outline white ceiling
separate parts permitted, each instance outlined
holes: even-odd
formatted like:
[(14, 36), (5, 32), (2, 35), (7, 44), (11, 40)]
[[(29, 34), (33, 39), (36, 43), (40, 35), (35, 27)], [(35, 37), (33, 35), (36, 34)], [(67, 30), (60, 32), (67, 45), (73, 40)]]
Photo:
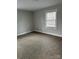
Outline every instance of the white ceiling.
[(62, 2), (62, 0), (17, 0), (17, 8), (19, 9), (28, 10), (32, 11), (44, 8), (58, 4)]

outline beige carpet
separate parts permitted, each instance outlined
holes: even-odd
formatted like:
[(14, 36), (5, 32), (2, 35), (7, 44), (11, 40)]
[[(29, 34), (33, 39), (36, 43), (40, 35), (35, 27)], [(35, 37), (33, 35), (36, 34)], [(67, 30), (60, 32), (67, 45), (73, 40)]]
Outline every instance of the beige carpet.
[(61, 58), (62, 52), (62, 39), (61, 38), (52, 36), (39, 33), (32, 33), (30, 34), (29, 34), (25, 36), (18, 38), (17, 43), (17, 59), (63, 59)]

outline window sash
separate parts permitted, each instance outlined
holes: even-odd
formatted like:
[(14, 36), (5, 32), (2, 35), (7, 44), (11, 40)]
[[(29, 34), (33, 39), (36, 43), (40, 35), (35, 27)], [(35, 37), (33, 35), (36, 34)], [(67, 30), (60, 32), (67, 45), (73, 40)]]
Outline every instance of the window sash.
[(56, 12), (50, 12), (46, 13), (46, 26), (49, 27), (56, 27)]

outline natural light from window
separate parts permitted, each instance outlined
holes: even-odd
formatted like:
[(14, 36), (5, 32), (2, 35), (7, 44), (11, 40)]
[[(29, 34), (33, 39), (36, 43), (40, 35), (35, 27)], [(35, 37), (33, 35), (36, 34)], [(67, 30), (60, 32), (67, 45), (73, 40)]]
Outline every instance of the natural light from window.
[(46, 27), (56, 27), (56, 11), (54, 12), (47, 12), (46, 15)]

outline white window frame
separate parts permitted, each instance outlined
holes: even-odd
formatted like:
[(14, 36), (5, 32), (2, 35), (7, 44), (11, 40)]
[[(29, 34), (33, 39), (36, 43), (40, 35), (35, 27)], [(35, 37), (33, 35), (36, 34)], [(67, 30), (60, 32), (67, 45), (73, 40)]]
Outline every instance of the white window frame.
[[(46, 23), (46, 27), (51, 27), (56, 28), (57, 26), (57, 9), (53, 9), (55, 10), (48, 11), (45, 13), (45, 17)], [(55, 26), (47, 26), (47, 16), (46, 18), (47, 14), (47, 13), (51, 13), (52, 12), (56, 12), (56, 17), (55, 22)]]

